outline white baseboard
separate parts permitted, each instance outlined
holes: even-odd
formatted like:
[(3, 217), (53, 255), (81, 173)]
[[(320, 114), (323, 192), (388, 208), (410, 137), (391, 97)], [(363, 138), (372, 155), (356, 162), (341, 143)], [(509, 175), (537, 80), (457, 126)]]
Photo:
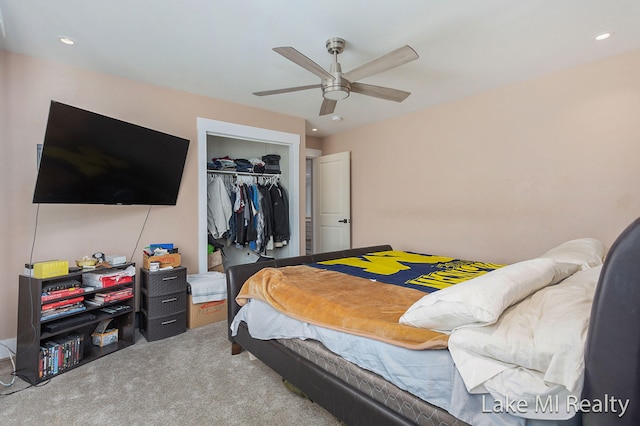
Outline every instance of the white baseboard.
[[(0, 360), (9, 359), (10, 355), (15, 358), (15, 356), (13, 355), (16, 351), (16, 338), (11, 338), (13, 339), (1, 340), (0, 341)], [(11, 354), (7, 348), (7, 347), (12, 351)]]

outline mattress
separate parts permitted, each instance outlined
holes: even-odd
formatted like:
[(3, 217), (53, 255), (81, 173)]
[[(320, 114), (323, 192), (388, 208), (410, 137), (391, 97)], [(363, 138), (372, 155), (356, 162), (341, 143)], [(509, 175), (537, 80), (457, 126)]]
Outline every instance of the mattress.
[[(468, 393), (448, 351), (444, 350), (417, 351), (403, 348), (363, 337), (347, 334), (298, 321), (284, 315), (259, 300), (251, 300), (238, 313), (231, 324), (232, 336), (236, 333), (239, 322), (246, 322), (252, 338), (263, 340), (277, 339), (290, 348), (297, 347), (296, 352), (315, 363), (326, 363), (329, 373), (340, 369), (339, 377), (348, 377), (349, 383), (362, 381), (362, 386), (376, 388), (377, 398), (382, 398), (386, 405), (399, 406), (403, 411), (417, 409), (418, 420), (435, 419), (431, 405), (443, 409), (456, 418), (473, 425), (510, 426), (545, 426), (572, 425), (573, 421), (538, 420), (526, 419), (502, 412), (492, 412), (493, 401), (482, 395)], [(305, 347), (288, 339), (312, 340), (322, 344), (311, 343)], [(382, 392), (384, 382), (388, 382), (394, 386)], [(319, 357), (312, 353), (321, 354), (321, 347), (328, 349)], [(339, 356), (328, 357), (327, 351)], [(399, 394), (402, 402), (395, 401)], [(309, 353), (309, 346), (316, 352)], [(394, 392), (397, 388), (401, 393)]]
[(328, 350), (319, 342), (314, 340), (290, 339), (278, 339), (279, 343), (333, 375), (337, 377), (371, 398), (376, 400), (414, 422), (416, 425), (427, 426), (463, 426), (467, 424), (419, 398), (399, 388), (379, 375), (363, 369)]

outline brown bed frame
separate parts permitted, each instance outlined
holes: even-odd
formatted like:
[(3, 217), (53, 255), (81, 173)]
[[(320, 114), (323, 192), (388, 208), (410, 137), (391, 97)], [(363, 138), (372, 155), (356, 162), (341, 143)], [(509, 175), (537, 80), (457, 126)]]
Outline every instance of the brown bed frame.
[[(640, 424), (640, 217), (626, 228), (611, 247), (605, 261), (595, 294), (587, 340), (585, 360), (585, 383), (582, 398), (587, 401), (604, 400), (611, 397), (630, 401), (625, 415), (619, 418), (616, 412), (582, 412), (580, 420), (586, 426), (618, 425), (633, 426)], [(245, 324), (241, 323), (236, 336), (228, 335), (234, 355), (246, 349), (313, 400), (349, 426), (378, 424), (393, 425), (413, 425), (413, 421), (368, 396), (339, 378), (322, 369), (274, 340), (258, 340), (251, 337)], [(380, 245), (311, 255), (262, 261), (227, 268), (228, 312), (229, 325), (240, 307), (234, 299), (245, 280), (262, 268), (289, 266), (363, 254), (374, 251), (391, 250), (390, 245)], [(453, 420), (457, 425), (466, 423)]]

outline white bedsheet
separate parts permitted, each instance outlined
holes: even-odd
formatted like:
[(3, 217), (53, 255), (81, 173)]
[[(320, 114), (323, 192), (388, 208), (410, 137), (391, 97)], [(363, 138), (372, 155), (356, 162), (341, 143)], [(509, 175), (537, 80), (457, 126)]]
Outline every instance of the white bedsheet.
[(498, 401), (518, 401), (518, 415), (530, 418), (551, 418), (564, 419), (576, 415), (572, 401), (579, 401), (582, 391), (584, 371), (584, 352), (589, 320), (594, 293), (601, 270), (600, 266), (578, 272), (556, 285), (546, 287), (506, 310), (495, 324), (481, 327), (456, 329), (450, 336), (449, 351), (470, 393), (489, 393)]
[(322, 342), (328, 349), (355, 364), (380, 375), (390, 382), (430, 403), (446, 410), (456, 417), (470, 424), (480, 426), (543, 426), (569, 425), (574, 423), (537, 420), (529, 420), (503, 412), (493, 412), (493, 398), (487, 395), (469, 394), (448, 350), (435, 350), (415, 351), (358, 336), (349, 335), (292, 319), (278, 312), (267, 304), (257, 300), (252, 300), (239, 310), (231, 325), (232, 335), (236, 334), (239, 323), (245, 321), (253, 338), (265, 340), (283, 338), (313, 339)]

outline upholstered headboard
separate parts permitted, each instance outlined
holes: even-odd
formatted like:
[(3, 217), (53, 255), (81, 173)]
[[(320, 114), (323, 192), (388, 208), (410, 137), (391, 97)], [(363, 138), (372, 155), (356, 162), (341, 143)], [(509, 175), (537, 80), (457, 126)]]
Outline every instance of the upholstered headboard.
[[(640, 217), (626, 228), (613, 244), (605, 260), (596, 291), (590, 320), (585, 357), (586, 366), (583, 399), (587, 403), (607, 403), (600, 409), (606, 412), (583, 412), (583, 425), (588, 426), (615, 425), (640, 425)], [(611, 398), (624, 402), (629, 401), (624, 415), (620, 417), (622, 409), (617, 403), (613, 407)]]

